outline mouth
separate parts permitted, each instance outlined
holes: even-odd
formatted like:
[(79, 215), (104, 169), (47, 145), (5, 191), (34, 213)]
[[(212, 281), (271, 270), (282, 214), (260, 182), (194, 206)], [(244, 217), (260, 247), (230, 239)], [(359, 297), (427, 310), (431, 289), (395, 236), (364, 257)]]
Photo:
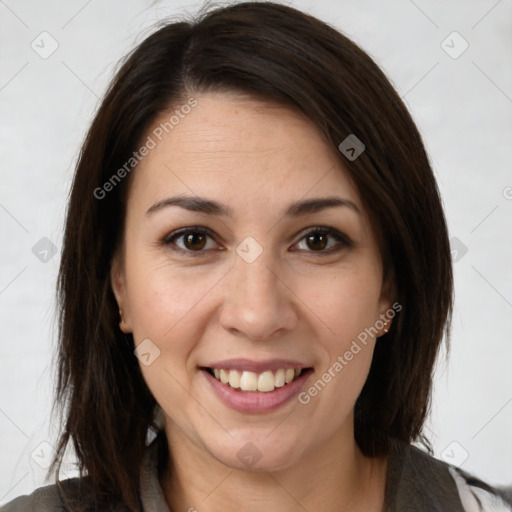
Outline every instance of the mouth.
[(284, 387), (288, 385), (298, 378), (303, 373), (313, 368), (280, 368), (276, 370), (268, 370), (258, 373), (246, 370), (241, 371), (236, 369), (223, 368), (203, 367), (201, 369), (207, 372), (217, 380), (235, 390), (241, 392), (256, 392), (267, 393), (272, 392), (278, 388)]
[(241, 413), (256, 414), (269, 413), (291, 403), (294, 397), (298, 394), (314, 371), (312, 367), (307, 367), (298, 363), (279, 360), (257, 363), (246, 360), (232, 360), (199, 367), (200, 372), (205, 378), (208, 387), (220, 401), (230, 408)]

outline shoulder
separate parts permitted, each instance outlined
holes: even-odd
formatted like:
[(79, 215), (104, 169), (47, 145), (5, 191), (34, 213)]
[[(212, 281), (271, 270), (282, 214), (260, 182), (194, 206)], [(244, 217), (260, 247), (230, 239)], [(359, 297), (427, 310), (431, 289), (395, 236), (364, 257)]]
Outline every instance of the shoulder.
[[(72, 478), (59, 481), (54, 484), (37, 488), (31, 494), (20, 496), (0, 507), (0, 512), (129, 512), (129, 508), (114, 496), (105, 494), (100, 495), (93, 485), (90, 476), (84, 476), (77, 478)], [(168, 453), (166, 444), (165, 431), (162, 430), (147, 448), (141, 475), (140, 491), (144, 510), (167, 510), (163, 493), (159, 485), (158, 475), (159, 453), (163, 454), (163, 461)]]
[[(38, 511), (42, 512), (59, 511), (65, 510), (61, 495), (61, 491), (56, 483), (38, 488), (28, 495), (23, 495), (18, 497), (4, 505), (0, 509), (1, 512), (19, 512)], [(60, 484), (69, 489), (76, 487), (76, 479), (69, 479)]]
[(456, 484), (463, 507), (466, 512), (512, 512), (512, 498), (509, 490), (493, 487), (470, 474), (456, 467), (450, 466), (449, 471)]
[(69, 511), (85, 512), (95, 510), (99, 512), (106, 511), (113, 512), (127, 509), (119, 505), (115, 506), (94, 507), (94, 495), (90, 481), (88, 477), (66, 479), (55, 484), (37, 488), (31, 494), (20, 496), (0, 507), (0, 512), (71, 512)]
[(476, 477), (456, 467), (439, 460), (420, 449), (402, 442), (396, 441), (392, 445), (388, 461), (388, 483), (386, 494), (389, 511), (398, 512), (413, 510), (417, 511), (442, 512), (512, 512), (512, 504), (504, 492), (487, 484)]

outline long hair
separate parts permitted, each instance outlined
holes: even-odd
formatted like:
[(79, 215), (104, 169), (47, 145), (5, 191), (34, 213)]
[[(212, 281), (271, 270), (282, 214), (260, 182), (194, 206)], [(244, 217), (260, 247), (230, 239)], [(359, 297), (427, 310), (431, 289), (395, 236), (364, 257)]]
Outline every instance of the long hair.
[(453, 284), (449, 241), (439, 191), (418, 130), (404, 104), (382, 71), (364, 51), (328, 24), (292, 8), (270, 2), (245, 2), (204, 12), (192, 21), (168, 23), (144, 40), (124, 61), (103, 99), (84, 142), (77, 166), (69, 200), (58, 286), (60, 322), (56, 402), (65, 420), (51, 471), (60, 465), (66, 446), (73, 445), (81, 473), (88, 476), (98, 501), (121, 501), (133, 511), (139, 508), (139, 477), (148, 429), (152, 424), (156, 403), (146, 385), (133, 352), (133, 338), (120, 333), (117, 305), (110, 284), (110, 264), (122, 237), (128, 186), (137, 167), (106, 194), (97, 193), (132, 156), (158, 114), (204, 92), (239, 92), (264, 101), (277, 102), (304, 113), (335, 149), (351, 134), (364, 143), (365, 151), (352, 162), (338, 151), (340, 160), (358, 190), (378, 238), (385, 274), (392, 280), (396, 300), (402, 307), (390, 330), (376, 346), (369, 375), (355, 406), (355, 438), (362, 452), (369, 457), (387, 453), (392, 437), (409, 443), (420, 438), (429, 406), (433, 367), (443, 336), (448, 333), (452, 309)]

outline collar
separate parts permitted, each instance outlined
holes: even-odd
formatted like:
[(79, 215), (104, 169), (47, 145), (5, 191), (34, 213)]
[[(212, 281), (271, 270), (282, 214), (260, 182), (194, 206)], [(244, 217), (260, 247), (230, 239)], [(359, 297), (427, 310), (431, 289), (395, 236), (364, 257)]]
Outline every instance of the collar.
[[(448, 464), (434, 458), (416, 447), (394, 439), (389, 450), (385, 497), (386, 503), (385, 512), (408, 512), (412, 510), (416, 512), (464, 512), (455, 481), (450, 473)], [(161, 430), (147, 447), (140, 479), (141, 491), (142, 510), (146, 512), (171, 512), (166, 501), (159, 479), (159, 463), (165, 432)]]
[(146, 512), (151, 512), (155, 511), (162, 512), (171, 512), (166, 501), (159, 479), (159, 455), (162, 443), (161, 438), (166, 435), (164, 431), (160, 431), (153, 440), (146, 448), (140, 480), (140, 487), (142, 506), (142, 510)]

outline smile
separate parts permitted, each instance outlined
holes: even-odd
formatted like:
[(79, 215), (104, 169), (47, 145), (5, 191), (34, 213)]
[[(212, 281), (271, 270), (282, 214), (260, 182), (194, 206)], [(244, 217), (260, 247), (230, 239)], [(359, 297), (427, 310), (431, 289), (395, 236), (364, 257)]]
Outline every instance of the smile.
[(274, 371), (268, 370), (258, 373), (250, 371), (241, 371), (234, 369), (212, 368), (208, 368), (207, 371), (223, 384), (227, 384), (232, 388), (244, 392), (252, 391), (267, 392), (271, 392), (278, 388), (288, 385), (296, 378), (301, 375), (302, 369), (298, 368), (297, 369), (289, 368), (287, 369), (281, 368)]
[(312, 367), (276, 360), (269, 363), (256, 363), (245, 360), (232, 361), (199, 367), (200, 373), (206, 380), (206, 385), (220, 401), (230, 408), (241, 413), (256, 414), (270, 413), (289, 403), (299, 394), (306, 382), (314, 372)]

